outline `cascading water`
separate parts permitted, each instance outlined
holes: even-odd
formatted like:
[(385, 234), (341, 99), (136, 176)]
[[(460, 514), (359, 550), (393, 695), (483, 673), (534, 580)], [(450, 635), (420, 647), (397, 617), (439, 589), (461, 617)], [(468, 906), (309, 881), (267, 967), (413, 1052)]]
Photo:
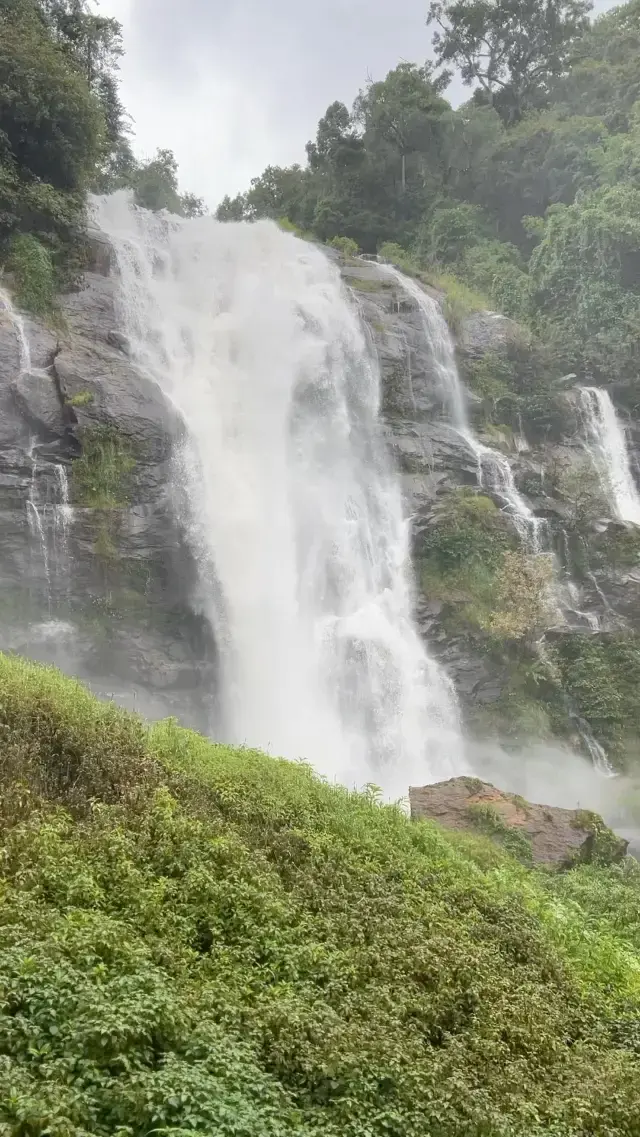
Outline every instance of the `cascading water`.
[(22, 315), (15, 308), (10, 297), (6, 291), (0, 289), (0, 310), (6, 310), (10, 322), (14, 329), (18, 343), (20, 373), (23, 374), (31, 371), (31, 355), (30, 348)]
[[(27, 454), (31, 468), (31, 476), (27, 501), (27, 516), (30, 532), (41, 559), (46, 585), (48, 609), (51, 616), (52, 600), (52, 557), (55, 573), (68, 575), (68, 535), (73, 509), (70, 504), (68, 479), (63, 465), (56, 466), (56, 475), (59, 503), (52, 505), (47, 501), (41, 502), (38, 481), (38, 440), (34, 436), (30, 441)], [(23, 316), (14, 306), (9, 295), (0, 288), (0, 311), (5, 311), (14, 330), (18, 346), (20, 377), (40, 373), (33, 370), (30, 346)]]
[(374, 780), (390, 793), (405, 793), (408, 781), (436, 779), (464, 769), (456, 699), (449, 679), (426, 652), (412, 620), (408, 523), (403, 515), (399, 483), (389, 465), (379, 422), (379, 372), (338, 272), (320, 250), (285, 233), (269, 222), (224, 225), (206, 217), (187, 221), (134, 208), (123, 193), (95, 200), (95, 217), (115, 249), (121, 284), (121, 313), (136, 361), (152, 375), (180, 412), (187, 431), (179, 465), (190, 541), (199, 559), (202, 583), (222, 654), (222, 734), (230, 740), (311, 761), (319, 770), (348, 784)]
[(537, 518), (516, 487), (510, 463), (505, 456), (482, 443), (476, 438), (470, 426), (465, 395), (458, 373), (453, 342), (445, 319), (438, 304), (417, 282), (389, 264), (381, 264), (381, 269), (396, 280), (404, 292), (414, 300), (421, 314), (424, 332), (439, 379), (443, 395), (447, 403), (453, 427), (464, 440), (476, 459), (479, 485), (486, 488), (502, 501), (525, 547), (533, 553), (540, 552), (544, 521)]
[(586, 446), (600, 478), (602, 487), (618, 520), (640, 526), (640, 496), (632, 472), (625, 434), (608, 391), (602, 388), (583, 387), (578, 389), (584, 421)]

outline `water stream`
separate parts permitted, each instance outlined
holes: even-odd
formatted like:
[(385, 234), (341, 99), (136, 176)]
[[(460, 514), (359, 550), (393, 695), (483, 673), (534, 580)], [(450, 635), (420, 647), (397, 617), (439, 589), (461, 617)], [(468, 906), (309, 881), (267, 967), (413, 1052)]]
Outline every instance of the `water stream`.
[(617, 415), (609, 393), (606, 389), (593, 387), (578, 388), (585, 429), (585, 443), (599, 477), (604, 492), (617, 519), (628, 524), (640, 525), (640, 495), (632, 473), (630, 458), (624, 429)]
[(380, 421), (380, 373), (358, 315), (338, 271), (322, 251), (269, 223), (221, 224), (209, 217), (186, 221), (137, 209), (121, 193), (95, 201), (95, 218), (115, 248), (120, 280), (120, 315), (135, 357), (177, 407), (187, 428), (176, 476), (184, 495), (186, 533), (198, 560), (207, 609), (222, 655), (222, 735), (228, 740), (311, 761), (321, 772), (348, 784), (376, 781), (389, 793), (405, 794), (407, 785), (450, 776), (464, 768), (457, 702), (450, 679), (427, 652), (413, 621), (408, 518), (404, 516), (399, 481), (389, 461)]
[(504, 455), (481, 442), (472, 431), (469, 420), (467, 402), (456, 364), (454, 346), (448, 326), (439, 305), (419, 283), (390, 264), (381, 264), (380, 269), (395, 279), (405, 293), (415, 301), (421, 315), (425, 339), (428, 344), (444, 398), (447, 404), (453, 427), (462, 438), (475, 458), (479, 486), (485, 488), (502, 502), (504, 510), (510, 517), (524, 547), (534, 554), (541, 552), (545, 523), (539, 519), (517, 489), (510, 463)]

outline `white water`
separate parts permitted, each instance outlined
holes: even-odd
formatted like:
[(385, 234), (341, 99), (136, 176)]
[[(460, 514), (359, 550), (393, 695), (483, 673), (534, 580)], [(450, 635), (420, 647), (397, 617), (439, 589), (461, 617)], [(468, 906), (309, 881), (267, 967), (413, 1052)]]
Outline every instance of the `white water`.
[(414, 280), (390, 264), (381, 264), (382, 270), (395, 279), (406, 294), (415, 301), (421, 314), (425, 338), (429, 346), (441, 387), (442, 394), (448, 405), (452, 425), (468, 446), (477, 461), (478, 485), (487, 489), (504, 503), (504, 510), (511, 518), (524, 546), (534, 553), (540, 552), (544, 521), (536, 517), (531, 508), (517, 490), (510, 463), (504, 455), (480, 442), (475, 436), (470, 426), (465, 395), (456, 364), (454, 347), (447, 323), (438, 303)]
[[(56, 477), (60, 502), (53, 506), (47, 503), (41, 504), (38, 489), (37, 438), (31, 438), (28, 455), (31, 466), (31, 477), (27, 502), (27, 515), (30, 532), (37, 544), (42, 561), (46, 584), (49, 612), (52, 604), (52, 584), (49, 534), (52, 530), (54, 564), (57, 571), (66, 575), (68, 571), (68, 538), (73, 509), (70, 504), (69, 486), (65, 468), (61, 465), (56, 466)], [(19, 376), (30, 375), (34, 373), (29, 342), (23, 316), (14, 306), (8, 293), (0, 288), (0, 311), (5, 311), (15, 332), (19, 353)]]
[(19, 363), (21, 375), (31, 371), (31, 355), (30, 348), (22, 315), (16, 310), (7, 292), (0, 288), (0, 311), (6, 311), (10, 322), (15, 331), (19, 349)]
[(584, 387), (579, 389), (581, 407), (584, 415), (586, 445), (599, 476), (604, 491), (618, 520), (640, 526), (640, 496), (632, 472), (625, 434), (608, 391), (602, 388)]
[(222, 732), (227, 739), (310, 761), (322, 772), (348, 784), (375, 781), (389, 793), (405, 794), (408, 785), (453, 775), (464, 767), (456, 699), (449, 679), (428, 655), (412, 621), (408, 522), (403, 515), (399, 482), (390, 467), (379, 424), (379, 371), (337, 270), (319, 249), (282, 232), (273, 223), (221, 224), (208, 217), (186, 221), (133, 208), (123, 193), (94, 201), (96, 219), (115, 247), (121, 282), (121, 316), (136, 359), (157, 381), (179, 410), (187, 428), (179, 475), (187, 504), (185, 521), (198, 559), (208, 612), (223, 650)]
[(45, 517), (38, 504), (37, 469), (37, 460), (36, 439), (32, 437), (28, 454), (31, 464), (31, 477), (27, 505), (27, 516), (31, 537), (37, 541), (42, 560), (46, 585), (48, 607), (51, 611), (52, 596), (48, 541), (45, 526)]

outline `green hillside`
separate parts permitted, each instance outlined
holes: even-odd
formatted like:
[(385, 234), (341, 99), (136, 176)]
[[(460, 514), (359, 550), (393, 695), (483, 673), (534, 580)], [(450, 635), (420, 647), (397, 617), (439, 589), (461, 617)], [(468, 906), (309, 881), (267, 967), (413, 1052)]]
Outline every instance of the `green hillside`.
[(149, 728), (56, 672), (0, 657), (1, 896), (0, 917), (0, 1133), (23, 1137), (194, 1132), (239, 1137), (322, 1134), (349, 1137), (630, 1135), (640, 1133), (637, 1104), (640, 1099), (640, 870), (631, 860), (619, 867), (581, 866), (562, 876), (532, 872), (488, 843), (407, 821), (401, 810), (324, 784), (307, 768), (210, 743), (170, 722)]

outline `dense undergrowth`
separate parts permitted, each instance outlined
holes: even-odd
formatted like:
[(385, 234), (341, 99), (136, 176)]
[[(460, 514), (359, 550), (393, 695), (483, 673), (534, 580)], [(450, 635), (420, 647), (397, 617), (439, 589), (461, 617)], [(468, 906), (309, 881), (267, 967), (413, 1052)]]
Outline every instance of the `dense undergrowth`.
[(559, 878), (532, 872), (489, 842), (408, 822), (401, 809), (377, 805), (374, 793), (355, 794), (324, 784), (306, 767), (211, 743), (169, 722), (148, 728), (56, 672), (0, 657), (0, 757), (2, 889), (0, 908), (0, 1134), (60, 1137), (181, 1131), (252, 1137), (274, 1135), (540, 1137), (639, 1134), (640, 872), (633, 861), (617, 867), (582, 866)]

